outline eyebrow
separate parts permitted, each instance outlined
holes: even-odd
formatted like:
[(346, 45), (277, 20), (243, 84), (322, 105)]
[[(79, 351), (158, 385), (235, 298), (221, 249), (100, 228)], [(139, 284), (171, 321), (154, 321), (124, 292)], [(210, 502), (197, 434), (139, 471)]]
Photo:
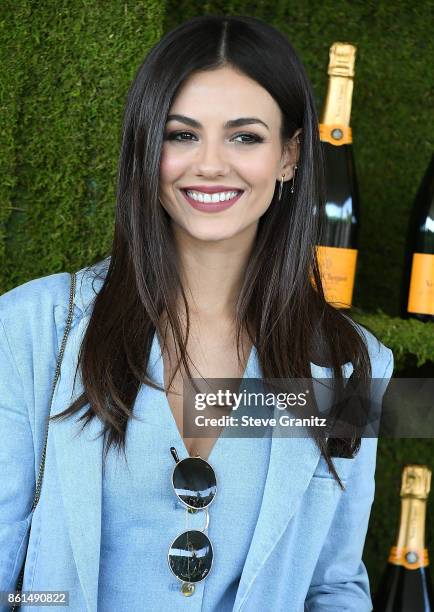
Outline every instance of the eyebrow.
[[(269, 129), (268, 125), (265, 122), (258, 118), (254, 117), (242, 117), (237, 119), (229, 120), (222, 126), (226, 129), (248, 125), (255, 124), (260, 124), (264, 126), (268, 131)], [(172, 120), (176, 120), (182, 122), (195, 128), (202, 128), (203, 126), (196, 120), (187, 116), (179, 114), (172, 114), (167, 117), (167, 122)]]

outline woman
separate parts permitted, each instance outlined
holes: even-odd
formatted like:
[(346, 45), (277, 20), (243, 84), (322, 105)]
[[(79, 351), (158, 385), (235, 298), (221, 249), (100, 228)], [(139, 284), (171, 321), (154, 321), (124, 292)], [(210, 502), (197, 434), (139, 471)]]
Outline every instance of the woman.
[[(0, 454), (4, 482), (0, 494), (0, 588), (12, 590), (25, 557), (24, 590), (68, 591), (71, 611), (130, 610), (233, 610), (238, 611), (371, 610), (369, 583), (361, 557), (374, 490), (376, 439), (336, 440), (319, 434), (295, 438), (268, 436), (260, 438), (182, 437), (182, 382), (189, 378), (333, 378), (339, 386), (352, 373), (361, 380), (390, 378), (393, 366), (391, 351), (325, 301), (314, 254), (319, 225), (316, 211), (324, 199), (318, 124), (311, 88), (302, 65), (287, 39), (272, 27), (252, 17), (203, 17), (191, 19), (163, 37), (147, 56), (130, 89), (126, 105), (120, 157), (114, 242), (109, 258), (78, 273), (71, 328), (52, 405), (42, 491), (36, 510), (31, 512), (37, 470), (41, 459), (51, 385), (68, 311), (69, 274), (56, 274), (26, 283), (1, 297)], [(205, 465), (213, 506), (198, 505), (201, 491), (192, 490), (189, 505), (171, 478), (177, 461), (190, 457), (191, 481)], [(186, 518), (185, 532), (206, 542), (206, 552), (192, 542), (172, 545)], [(187, 561), (189, 581), (181, 571), (181, 561)]]

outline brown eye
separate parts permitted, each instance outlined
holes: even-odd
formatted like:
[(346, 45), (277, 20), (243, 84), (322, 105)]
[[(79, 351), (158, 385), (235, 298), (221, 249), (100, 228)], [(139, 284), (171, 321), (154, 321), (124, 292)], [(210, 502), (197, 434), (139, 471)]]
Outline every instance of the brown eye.
[(243, 133), (235, 136), (234, 138), (239, 138), (244, 137), (242, 138), (246, 138), (250, 139), (248, 140), (239, 141), (243, 144), (253, 144), (261, 142), (263, 142), (263, 138), (255, 134), (247, 133)]
[(180, 131), (176, 132), (173, 132), (166, 135), (165, 138), (167, 140), (171, 140), (181, 142), (189, 141), (192, 139), (190, 138), (184, 138), (184, 136), (194, 136), (192, 133), (185, 131), (178, 132)]

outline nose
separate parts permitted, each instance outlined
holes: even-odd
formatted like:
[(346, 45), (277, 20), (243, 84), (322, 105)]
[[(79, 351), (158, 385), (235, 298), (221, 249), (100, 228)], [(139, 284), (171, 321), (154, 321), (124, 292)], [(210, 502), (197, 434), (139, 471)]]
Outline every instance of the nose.
[(224, 152), (224, 143), (209, 141), (202, 143), (198, 150), (194, 169), (197, 175), (211, 176), (226, 175), (229, 169), (229, 165)]

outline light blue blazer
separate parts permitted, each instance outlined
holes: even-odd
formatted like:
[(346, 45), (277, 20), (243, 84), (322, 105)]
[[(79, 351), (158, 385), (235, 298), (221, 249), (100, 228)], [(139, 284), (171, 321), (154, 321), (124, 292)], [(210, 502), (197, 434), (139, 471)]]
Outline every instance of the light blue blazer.
[[(0, 590), (11, 590), (15, 586), (29, 540), (23, 590), (67, 590), (70, 594), (70, 612), (97, 612), (100, 536), (101, 531), (102, 439), (96, 419), (79, 436), (75, 418), (50, 424), (45, 470), (41, 498), (34, 512), (30, 512), (44, 440), (45, 423), (56, 360), (66, 323), (70, 282), (69, 274), (59, 273), (31, 281), (3, 295), (0, 302)], [(336, 458), (334, 462), (346, 488), (343, 493), (331, 475), (314, 442), (308, 438), (273, 437), (269, 465), (260, 513), (242, 573), (233, 610), (237, 612), (255, 612), (262, 610), (293, 612), (367, 612), (372, 609), (367, 573), (361, 558), (374, 491), (376, 439), (363, 439), (359, 453), (352, 459)], [(53, 403), (52, 414), (60, 412), (70, 403), (79, 345), (89, 319), (92, 302), (100, 283), (82, 271), (78, 272), (73, 322)], [(374, 378), (384, 378), (384, 390), (393, 369), (392, 352), (361, 328), (368, 344)], [(320, 378), (331, 377), (329, 371), (312, 363), (312, 376)], [(44, 607), (23, 606), (23, 610), (48, 610)], [(351, 363), (344, 365), (345, 376), (351, 375)], [(156, 602), (149, 612), (161, 612)], [(82, 387), (77, 385), (73, 397), (77, 397)], [(0, 606), (2, 612), (9, 608)]]

